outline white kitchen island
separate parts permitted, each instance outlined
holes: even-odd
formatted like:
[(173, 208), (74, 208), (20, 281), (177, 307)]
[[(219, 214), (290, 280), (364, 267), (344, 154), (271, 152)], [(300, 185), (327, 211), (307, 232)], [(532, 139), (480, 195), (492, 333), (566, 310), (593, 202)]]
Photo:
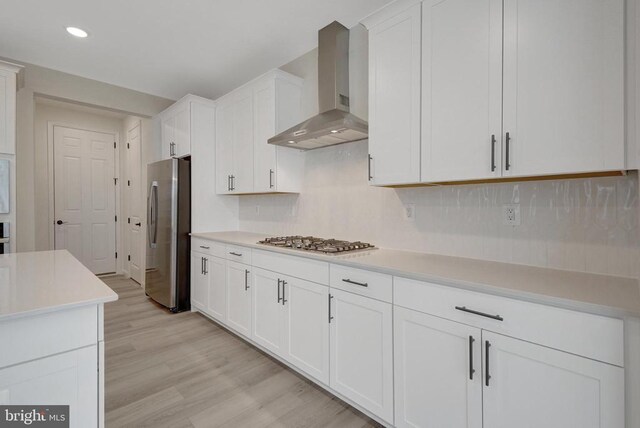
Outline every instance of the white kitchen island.
[(0, 405), (70, 405), (70, 427), (95, 427), (104, 425), (104, 344), (103, 303), (117, 300), (118, 295), (65, 250), (0, 255), (0, 361)]

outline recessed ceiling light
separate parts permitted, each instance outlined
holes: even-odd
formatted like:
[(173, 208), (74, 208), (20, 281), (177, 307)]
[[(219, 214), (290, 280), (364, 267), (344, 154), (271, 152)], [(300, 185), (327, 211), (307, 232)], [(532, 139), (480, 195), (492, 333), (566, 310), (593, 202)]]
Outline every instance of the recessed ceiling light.
[(337, 130), (331, 130), (330, 132), (335, 134), (336, 133), (340, 132)]
[(288, 144), (295, 144), (295, 141), (291, 140), (290, 141), (289, 139)]
[(75, 27), (69, 26), (65, 28), (67, 32), (72, 35), (79, 38), (85, 38), (89, 35), (88, 34), (85, 30)]

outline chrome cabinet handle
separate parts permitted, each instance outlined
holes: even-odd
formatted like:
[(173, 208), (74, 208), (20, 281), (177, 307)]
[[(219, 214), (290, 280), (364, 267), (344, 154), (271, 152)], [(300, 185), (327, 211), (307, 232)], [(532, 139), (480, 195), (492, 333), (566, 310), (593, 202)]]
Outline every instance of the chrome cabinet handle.
[(356, 285), (364, 287), (368, 287), (368, 283), (363, 283), (355, 281), (348, 279), (342, 279), (342, 281), (347, 283)]
[(175, 144), (176, 143), (172, 142), (170, 144), (170, 156), (175, 156)]
[(248, 276), (250, 272), (249, 270), (245, 269), (245, 290), (246, 292), (249, 288), (248, 281)]
[(232, 176), (228, 175), (228, 191), (231, 191), (231, 177)]
[(368, 156), (368, 180), (371, 181), (373, 177), (372, 178), (371, 169), (371, 165), (372, 157), (369, 153)]
[(241, 253), (231, 252), (228, 253), (231, 255), (237, 256), (240, 257), (243, 255)]
[(465, 306), (455, 306), (455, 309), (461, 311), (468, 313), (485, 317), (500, 321), (503, 321), (504, 319), (502, 316), (498, 315), (493, 315), (482, 312), (481, 312), (466, 308)]
[(230, 183), (231, 183), (230, 187), (230, 191), (234, 191), (235, 189), (235, 177), (234, 175), (230, 175)]
[(491, 171), (494, 172), (496, 168), (495, 159), (495, 148), (496, 140), (495, 135), (491, 135)]
[(207, 250), (211, 248), (208, 246), (200, 245), (200, 248), (204, 249), (208, 249)]
[(281, 303), (281, 301), (282, 301), (280, 288), (282, 280), (280, 279), (278, 279), (278, 292), (277, 303)]
[(269, 187), (272, 188), (274, 187), (273, 181), (273, 177), (274, 171), (275, 170), (271, 169), (269, 171), (270, 176), (269, 177)]
[(490, 365), (489, 358), (490, 352), (489, 352), (491, 344), (487, 339), (485, 342), (485, 384), (488, 388), (490, 385), (490, 378), (491, 380), (490, 371)]
[(204, 275), (204, 257), (201, 257), (201, 274)]
[(204, 275), (207, 275), (208, 273), (208, 258), (204, 258)]
[(475, 339), (470, 334), (469, 339), (469, 374), (470, 380), (473, 380), (473, 378), (475, 371), (473, 361), (473, 346)]
[(287, 283), (285, 280), (282, 280), (282, 305), (286, 305), (285, 304), (287, 301), (285, 297), (286, 287), (285, 287)]
[(506, 151), (505, 156), (505, 168), (507, 171), (509, 170), (511, 165), (510, 162), (510, 144), (511, 140), (510, 133), (506, 131), (505, 146)]

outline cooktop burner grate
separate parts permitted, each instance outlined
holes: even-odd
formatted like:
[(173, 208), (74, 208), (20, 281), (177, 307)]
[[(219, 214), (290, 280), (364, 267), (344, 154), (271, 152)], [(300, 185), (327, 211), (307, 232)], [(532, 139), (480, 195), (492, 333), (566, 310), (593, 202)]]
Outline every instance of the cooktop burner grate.
[(276, 237), (266, 238), (258, 242), (260, 244), (306, 251), (320, 252), (326, 254), (336, 254), (341, 253), (375, 249), (376, 247), (371, 244), (359, 241), (352, 242), (342, 240), (318, 238), (311, 236), (286, 236), (282, 237)]

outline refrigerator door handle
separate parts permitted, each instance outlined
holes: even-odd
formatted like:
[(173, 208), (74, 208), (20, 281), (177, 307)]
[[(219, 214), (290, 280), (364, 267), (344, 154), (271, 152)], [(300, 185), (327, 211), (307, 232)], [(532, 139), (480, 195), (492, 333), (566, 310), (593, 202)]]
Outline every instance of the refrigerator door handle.
[(158, 226), (157, 222), (158, 218), (158, 185), (157, 181), (153, 181), (150, 187), (149, 199), (148, 208), (148, 216), (147, 220), (148, 228), (147, 230), (148, 234), (149, 244), (151, 248), (157, 248), (157, 236)]

